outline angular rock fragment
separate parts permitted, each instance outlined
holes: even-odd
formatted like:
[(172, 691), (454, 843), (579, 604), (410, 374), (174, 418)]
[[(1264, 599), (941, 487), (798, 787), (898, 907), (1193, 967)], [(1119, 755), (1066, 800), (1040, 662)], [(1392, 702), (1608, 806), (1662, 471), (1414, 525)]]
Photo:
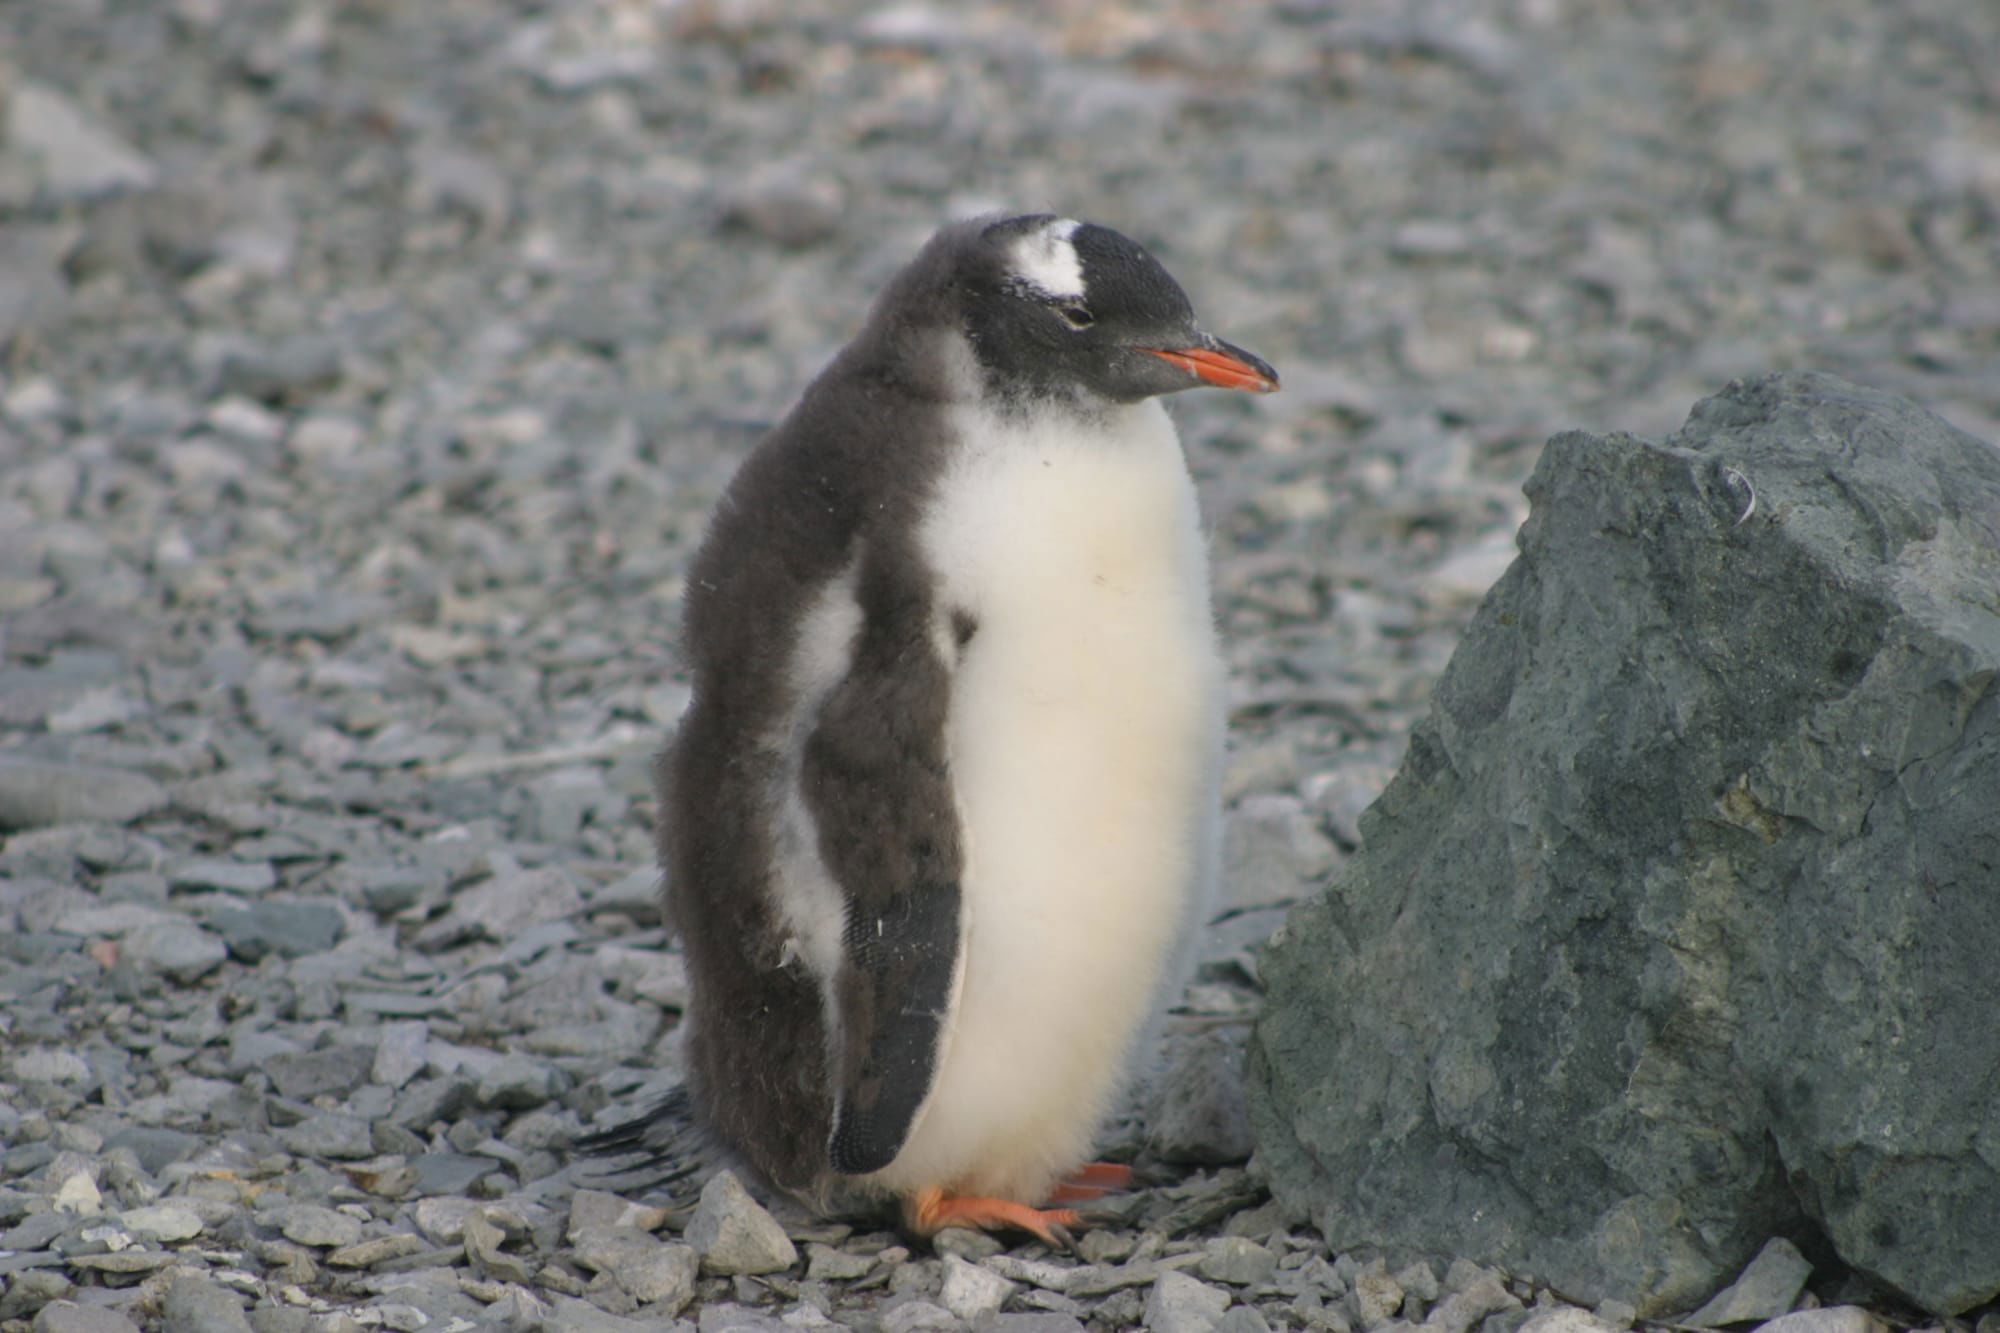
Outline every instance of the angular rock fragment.
[(1226, 1290), (1212, 1286), (1178, 1270), (1169, 1270), (1161, 1273), (1151, 1289), (1144, 1306), (1145, 1327), (1153, 1333), (1211, 1333), (1229, 1306), (1231, 1298)]
[(775, 1219), (747, 1192), (732, 1171), (718, 1171), (704, 1187), (696, 1210), (687, 1227), (686, 1238), (700, 1257), (703, 1272), (721, 1275), (773, 1273), (789, 1268), (797, 1259), (796, 1249)]
[(1811, 1265), (1793, 1244), (1781, 1237), (1770, 1240), (1734, 1282), (1698, 1310), (1678, 1321), (1696, 1327), (1715, 1328), (1738, 1323), (1772, 1320), (1790, 1311), (1811, 1272)]

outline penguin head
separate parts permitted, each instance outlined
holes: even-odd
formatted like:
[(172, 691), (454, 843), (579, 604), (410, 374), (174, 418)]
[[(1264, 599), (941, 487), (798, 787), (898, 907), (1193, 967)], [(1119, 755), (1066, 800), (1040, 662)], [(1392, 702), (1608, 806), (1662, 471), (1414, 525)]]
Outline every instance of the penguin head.
[(1110, 228), (1046, 214), (977, 221), (959, 234), (950, 274), (964, 333), (979, 364), (987, 394), (1005, 400), (1124, 404), (1205, 384), (1257, 392), (1273, 392), (1278, 386), (1277, 374), (1264, 360), (1201, 329), (1183, 288), (1142, 246)]

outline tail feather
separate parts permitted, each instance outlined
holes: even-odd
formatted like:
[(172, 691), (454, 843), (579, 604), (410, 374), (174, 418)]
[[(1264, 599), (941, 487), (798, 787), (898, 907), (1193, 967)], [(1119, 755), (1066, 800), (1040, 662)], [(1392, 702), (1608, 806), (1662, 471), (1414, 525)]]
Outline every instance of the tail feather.
[(615, 1164), (607, 1162), (598, 1176), (619, 1179), (624, 1185), (647, 1187), (672, 1185), (689, 1179), (711, 1164), (712, 1146), (696, 1121), (687, 1089), (683, 1086), (672, 1090), (642, 1114), (577, 1138), (571, 1146), (575, 1154), (598, 1158), (631, 1158), (635, 1160)]

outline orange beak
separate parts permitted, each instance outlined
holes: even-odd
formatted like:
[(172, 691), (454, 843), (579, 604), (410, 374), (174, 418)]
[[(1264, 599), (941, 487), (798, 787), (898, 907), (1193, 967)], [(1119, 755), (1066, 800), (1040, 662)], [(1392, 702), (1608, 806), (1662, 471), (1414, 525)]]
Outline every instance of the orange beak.
[(1220, 387), (1260, 393), (1274, 393), (1279, 387), (1278, 375), (1271, 366), (1244, 350), (1215, 339), (1208, 345), (1169, 349), (1147, 348), (1143, 350), (1172, 364), (1207, 383)]

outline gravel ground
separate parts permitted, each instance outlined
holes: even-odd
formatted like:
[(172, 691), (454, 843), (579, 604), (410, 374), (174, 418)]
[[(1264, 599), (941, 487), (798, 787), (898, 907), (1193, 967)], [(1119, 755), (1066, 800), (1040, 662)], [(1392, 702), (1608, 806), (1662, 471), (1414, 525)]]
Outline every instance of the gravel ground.
[[(1347, 853), (1471, 607), (1510, 557), (1523, 479), (1546, 435), (1571, 426), (1661, 435), (1731, 376), (1810, 366), (1910, 395), (1983, 438), (2000, 438), (2000, 9), (1985, 0), (1633, 7), (1605, 0), (1433, 0), (1429, 3), (785, 4), (778, 0), (20, 0), (0, 12), (0, 849), (0, 1329), (236, 1329), (265, 1329), (702, 1327), (957, 1328), (1372, 1329), (1404, 1318), (1445, 1333), (1582, 1332), (1586, 1315), (1470, 1263), (1390, 1270), (1285, 1225), (1248, 1174), (1231, 1059), (1256, 1000), (1254, 944)], [(685, 983), (653, 904), (647, 763), (686, 698), (674, 651), (681, 570), (732, 464), (853, 326), (870, 294), (943, 218), (991, 207), (1048, 208), (1113, 224), (1153, 246), (1215, 329), (1280, 366), (1278, 398), (1189, 394), (1175, 403), (1205, 496), (1234, 688), (1228, 917), (1167, 1037), (1169, 1068), (1113, 1136), (1174, 1182), (1130, 1197), (1076, 1257), (953, 1234), (930, 1256), (881, 1231), (778, 1217), (720, 1186), (690, 1215), (578, 1190), (562, 1145), (658, 1083)]]

